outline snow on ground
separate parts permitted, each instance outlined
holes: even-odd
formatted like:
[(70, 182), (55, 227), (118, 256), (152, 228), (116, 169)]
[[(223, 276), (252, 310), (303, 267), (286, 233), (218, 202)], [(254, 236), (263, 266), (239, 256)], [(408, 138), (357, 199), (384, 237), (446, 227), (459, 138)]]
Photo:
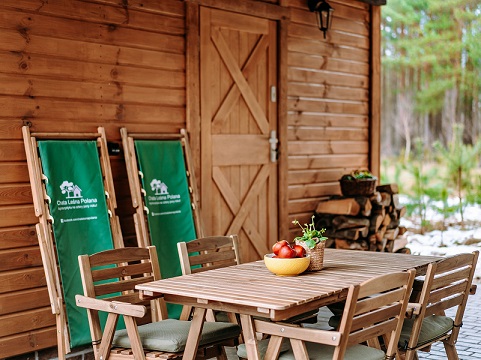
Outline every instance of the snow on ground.
[[(481, 250), (481, 206), (467, 206), (464, 213), (464, 220), (467, 225), (464, 228), (459, 225), (460, 221), (459, 213), (452, 216), (444, 223), (453, 225), (449, 225), (444, 231), (438, 230), (431, 231), (424, 234), (418, 234), (413, 231), (406, 232), (408, 242), (407, 246), (413, 254), (443, 256), (447, 256), (465, 252), (471, 252), (475, 250)], [(419, 224), (415, 217), (406, 217), (401, 219), (401, 225), (409, 229), (419, 229)], [(431, 222), (438, 222), (443, 220), (441, 215), (432, 210), (427, 212), (427, 219)], [(478, 283), (481, 279), (481, 258), (478, 262), (475, 276)], [(401, 203), (407, 201), (407, 199), (401, 199)]]

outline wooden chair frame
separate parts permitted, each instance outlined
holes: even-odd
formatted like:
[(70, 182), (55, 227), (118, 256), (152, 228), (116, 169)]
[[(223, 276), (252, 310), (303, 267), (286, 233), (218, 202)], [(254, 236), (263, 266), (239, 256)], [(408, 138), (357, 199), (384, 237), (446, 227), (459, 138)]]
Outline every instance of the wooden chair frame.
[(191, 200), (195, 229), (198, 237), (204, 236), (203, 229), (198, 202), (198, 194), (195, 176), (193, 169), (192, 157), (187, 133), (185, 129), (181, 129), (179, 134), (132, 133), (128, 133), (126, 128), (120, 128), (130, 190), (131, 192), (132, 204), (135, 210), (134, 219), (136, 233), (139, 246), (144, 247), (151, 245), (150, 237), (145, 212), (145, 205), (143, 196), (144, 192), (141, 185), (138, 165), (135, 148), (134, 140), (180, 140), (183, 148)]
[[(226, 236), (215, 236), (200, 238), (187, 242), (179, 242), (177, 245), (182, 272), (183, 275), (201, 272), (226, 266), (237, 265), (241, 263), (239, 254), (238, 243), (238, 239), (237, 235), (230, 235)], [(182, 311), (181, 318), (185, 320), (191, 317), (192, 306), (184, 306)], [(208, 321), (216, 321), (214, 313), (208, 309), (206, 317)], [(229, 321), (237, 323), (236, 314), (228, 313)], [(196, 269), (195, 266), (201, 266)]]
[[(182, 271), (183, 275), (195, 273), (222, 267), (241, 264), (239, 254), (238, 243), (238, 239), (237, 235), (229, 235), (227, 236), (213, 236), (195, 239), (189, 242), (180, 242), (177, 244)], [(197, 269), (191, 267), (200, 265)]]
[(415, 269), (406, 272), (387, 274), (367, 281), (359, 285), (350, 287), (340, 325), (338, 331), (330, 331), (311, 328), (303, 328), (292, 324), (268, 322), (260, 320), (254, 320), (256, 331), (272, 335), (264, 359), (278, 359), (283, 338), (289, 338), (295, 359), (310, 359), (304, 342), (312, 342), (329, 345), (335, 347), (333, 359), (343, 359), (347, 347), (366, 342), (372, 347), (381, 348), (378, 337), (383, 336), (386, 347), (386, 359), (392, 359), (397, 353), (397, 344), (400, 335), (405, 314), (415, 275)]
[[(143, 348), (139, 334), (138, 325), (147, 322), (159, 315), (157, 321), (161, 321), (168, 318), (167, 311), (163, 298), (150, 300), (150, 306), (152, 312), (150, 318), (147, 309), (149, 300), (141, 299), (139, 293), (134, 287), (138, 284), (161, 279), (156, 247), (152, 246), (144, 248), (131, 247), (104, 251), (90, 256), (86, 255), (79, 256), (79, 264), (81, 272), (84, 294), (76, 296), (77, 305), (87, 309), (94, 351), (95, 359), (100, 360), (132, 359), (143, 360), (147, 358), (164, 359), (181, 359), (183, 354), (148, 350)], [(213, 357), (220, 359), (226, 359), (225, 352), (223, 346), (233, 346), (237, 344), (233, 338), (200, 346), (197, 355), (197, 359), (205, 359)], [(119, 316), (123, 316), (131, 346), (131, 349), (119, 348), (111, 348)], [(98, 312), (103, 311), (109, 313), (103, 333), (101, 329)], [(97, 283), (99, 280), (115, 279), (117, 281), (105, 283)], [(96, 297), (102, 295), (102, 300)]]
[(50, 200), (47, 194), (44, 182), (46, 178), (42, 172), (41, 160), (38, 155), (37, 146), (37, 140), (55, 139), (60, 140), (96, 140), (99, 152), (100, 161), (106, 195), (107, 206), (109, 214), (114, 247), (123, 247), (123, 240), (119, 220), (115, 213), (117, 206), (104, 128), (99, 127), (97, 133), (31, 133), (29, 126), (23, 126), (22, 131), (35, 212), (39, 222), (36, 226), (36, 230), (47, 286), (52, 312), (56, 317), (58, 356), (60, 360), (66, 359), (66, 354), (70, 352), (70, 339), (63, 300), (63, 292), (57, 262), (52, 225), (53, 218), (50, 212), (48, 204)]
[[(410, 303), (409, 307), (414, 315), (414, 320), (409, 343), (404, 351), (403, 357), (408, 360), (413, 359), (417, 359), (417, 350), (425, 351), (429, 351), (431, 344), (439, 341), (443, 342), (446, 353), (448, 359), (459, 359), (455, 345), (458, 337), (464, 314), (467, 301), (470, 293), (474, 293), (476, 288), (472, 286), (472, 282), (479, 254), (479, 250), (475, 252), (455, 255), (429, 265), (423, 282), (416, 281), (414, 287), (414, 293), (418, 293), (418, 298), (417, 303)], [(424, 318), (431, 315), (445, 315), (445, 310), (453, 307), (457, 307), (452, 330), (442, 336), (427, 343), (417, 345)]]

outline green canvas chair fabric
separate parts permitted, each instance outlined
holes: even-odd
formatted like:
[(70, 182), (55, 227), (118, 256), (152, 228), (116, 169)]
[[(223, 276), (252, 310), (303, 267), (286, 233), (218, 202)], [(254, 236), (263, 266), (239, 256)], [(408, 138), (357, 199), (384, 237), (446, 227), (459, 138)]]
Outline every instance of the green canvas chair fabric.
[[(180, 263), (177, 253), (177, 242), (193, 240), (197, 237), (191, 203), (191, 197), (187, 180), (183, 149), (179, 140), (135, 140), (135, 151), (141, 176), (142, 188), (146, 191), (144, 199), (147, 210), (147, 216), (151, 245), (156, 246), (158, 253), (161, 273), (163, 278), (167, 278), (182, 275)], [(169, 318), (179, 318), (181, 311), (181, 306), (168, 304)]]
[(50, 198), (49, 209), (53, 218), (52, 227), (54, 233), (62, 284), (70, 335), (70, 342), (73, 347), (90, 343), (89, 326), (85, 311), (75, 306), (75, 295), (82, 292), (82, 285), (76, 256), (86, 253), (90, 254), (104, 250), (113, 248), (113, 243), (98, 152), (97, 147), (97, 142), (93, 140), (83, 141), (43, 140), (38, 142), (39, 153), (41, 159), (43, 172), (47, 179), (45, 183), (47, 194)]

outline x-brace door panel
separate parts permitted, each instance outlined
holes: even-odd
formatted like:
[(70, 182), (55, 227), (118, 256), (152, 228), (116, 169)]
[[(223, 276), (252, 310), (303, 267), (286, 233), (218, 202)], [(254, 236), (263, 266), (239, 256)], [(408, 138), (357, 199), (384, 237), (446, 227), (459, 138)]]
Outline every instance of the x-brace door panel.
[(234, 233), (239, 235), (242, 261), (256, 260), (269, 251), (271, 244), (277, 240), (278, 233), (277, 166), (271, 152), (272, 135), (277, 129), (277, 104), (272, 95), (277, 83), (276, 52), (276, 23), (269, 20), (201, 7), (201, 188), (201, 203), (207, 234), (217, 235)]

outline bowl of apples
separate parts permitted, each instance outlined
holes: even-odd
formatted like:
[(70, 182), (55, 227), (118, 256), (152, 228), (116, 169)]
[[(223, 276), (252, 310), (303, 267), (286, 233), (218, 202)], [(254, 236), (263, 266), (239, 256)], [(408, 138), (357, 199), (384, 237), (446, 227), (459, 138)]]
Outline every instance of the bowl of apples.
[(277, 275), (282, 276), (294, 276), (303, 273), (308, 267), (310, 263), (310, 257), (302, 246), (298, 245), (291, 246), (286, 240), (280, 240), (272, 247), (273, 253), (264, 255), (264, 262), (268, 270)]

